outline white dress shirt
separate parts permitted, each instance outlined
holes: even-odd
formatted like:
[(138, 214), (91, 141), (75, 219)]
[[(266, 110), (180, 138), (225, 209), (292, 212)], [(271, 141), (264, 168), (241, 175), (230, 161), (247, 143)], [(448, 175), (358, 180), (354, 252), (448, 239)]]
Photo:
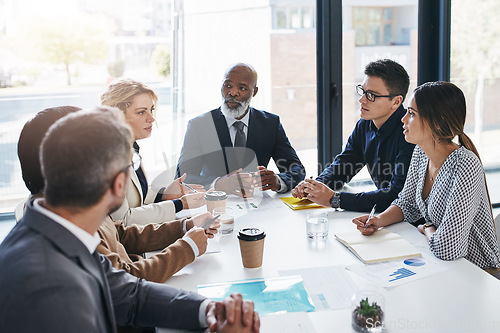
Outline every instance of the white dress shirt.
[[(244, 117), (238, 120), (223, 113), (224, 116), (228, 127), (231, 140), (232, 143), (234, 147), (234, 144), (237, 130), (233, 124), (237, 121), (241, 121), (245, 126), (243, 127), (243, 131), (245, 135), (245, 138), (248, 139), (248, 127), (250, 112), (247, 112)], [(286, 185), (281, 178), (277, 175), (276, 176), (277, 180), (280, 187), (277, 192), (281, 193), (287, 191), (287, 189)], [(214, 187), (215, 183), (219, 178), (216, 178), (212, 184), (212, 187)]]

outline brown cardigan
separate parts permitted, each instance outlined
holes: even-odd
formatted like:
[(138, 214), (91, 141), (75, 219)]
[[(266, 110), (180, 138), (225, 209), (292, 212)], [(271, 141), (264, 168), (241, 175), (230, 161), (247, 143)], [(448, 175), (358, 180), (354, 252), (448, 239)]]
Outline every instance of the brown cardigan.
[[(192, 248), (186, 241), (181, 239), (184, 234), (183, 229), (183, 220), (176, 220), (160, 224), (134, 225), (125, 227), (121, 221), (115, 222), (108, 216), (98, 230), (102, 242), (97, 247), (98, 252), (108, 257), (115, 269), (123, 269), (133, 275), (154, 282), (164, 282), (174, 274), (195, 259)], [(147, 251), (162, 251), (146, 259), (141, 254)]]

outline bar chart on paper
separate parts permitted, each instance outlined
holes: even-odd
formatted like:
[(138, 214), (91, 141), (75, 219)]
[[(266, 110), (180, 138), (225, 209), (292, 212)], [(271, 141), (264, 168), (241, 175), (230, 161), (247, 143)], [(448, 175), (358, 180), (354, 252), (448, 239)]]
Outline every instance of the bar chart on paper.
[(394, 277), (388, 281), (391, 282), (408, 277), (416, 274), (416, 273), (405, 268), (400, 268), (393, 273), (388, 276), (392, 277)]
[(410, 258), (402, 260), (394, 260), (370, 265), (358, 264), (347, 266), (347, 269), (352, 271), (369, 280), (383, 287), (393, 287), (399, 285), (437, 273), (447, 269), (447, 266), (442, 263), (438, 264), (438, 259), (431, 255), (423, 254), (421, 258)]

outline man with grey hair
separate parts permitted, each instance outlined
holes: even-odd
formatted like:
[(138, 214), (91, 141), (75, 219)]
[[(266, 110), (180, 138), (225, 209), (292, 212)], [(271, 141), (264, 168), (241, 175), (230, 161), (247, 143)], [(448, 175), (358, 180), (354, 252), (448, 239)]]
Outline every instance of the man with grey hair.
[[(305, 170), (288, 139), (277, 115), (250, 107), (251, 99), (258, 93), (257, 74), (253, 67), (244, 63), (237, 63), (229, 68), (224, 77), (221, 89), (222, 99), (222, 106), (189, 121), (177, 168), (177, 175), (187, 174), (186, 182), (195, 183), (245, 197), (252, 196), (254, 185), (264, 190), (271, 190), (282, 193), (290, 190), (305, 177)], [(276, 174), (266, 167), (272, 157), (281, 173)]]
[(259, 331), (259, 317), (253, 310), (253, 303), (242, 300), (241, 295), (234, 294), (223, 303), (213, 302), (197, 294), (181, 291), (163, 284), (149, 282), (136, 278), (122, 270), (114, 270), (107, 258), (98, 254), (95, 250), (100, 241), (97, 230), (107, 215), (120, 206), (126, 192), (132, 155), (131, 148), (133, 137), (131, 130), (124, 122), (122, 113), (117, 110), (101, 108), (97, 110), (77, 112), (61, 119), (50, 128), (42, 143), (40, 156), (43, 175), (45, 179), (45, 198), (29, 202), (24, 216), (0, 245), (0, 286), (0, 320), (3, 332), (116, 332), (116, 325), (129, 325), (139, 327), (155, 326), (190, 329), (209, 327), (212, 332), (226, 326), (243, 326), (246, 331)]

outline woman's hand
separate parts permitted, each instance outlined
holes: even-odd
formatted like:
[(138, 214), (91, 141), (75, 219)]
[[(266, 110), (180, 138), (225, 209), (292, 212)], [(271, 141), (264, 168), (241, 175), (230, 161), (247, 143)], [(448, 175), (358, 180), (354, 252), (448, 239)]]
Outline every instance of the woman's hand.
[(197, 184), (189, 184), (189, 188), (190, 187), (196, 191), (193, 191), (187, 187), (182, 183), (186, 178), (187, 175), (184, 173), (182, 176), (176, 179), (167, 187), (165, 189), (163, 193), (162, 200), (171, 200), (178, 199), (187, 194), (199, 192), (205, 192), (204, 186)]
[(378, 217), (374, 216), (368, 220), (369, 216), (370, 215), (364, 215), (353, 219), (352, 221), (357, 227), (357, 228), (363, 235), (368, 236), (373, 234), (374, 233), (382, 226)]

